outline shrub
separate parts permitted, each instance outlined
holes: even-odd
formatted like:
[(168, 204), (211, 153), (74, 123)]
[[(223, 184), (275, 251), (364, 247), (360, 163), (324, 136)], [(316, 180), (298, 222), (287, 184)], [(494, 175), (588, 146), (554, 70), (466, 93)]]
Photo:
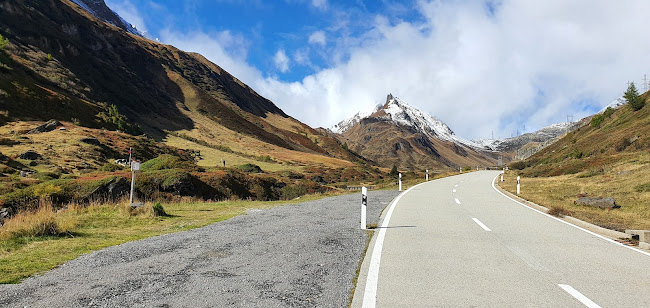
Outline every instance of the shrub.
[(117, 164), (111, 163), (106, 163), (108, 164), (104, 164), (99, 170), (101, 171), (112, 172), (125, 169), (126, 168), (122, 166)]
[(291, 184), (293, 185), (288, 185), (282, 188), (281, 190), (282, 198), (286, 200), (290, 200), (295, 199), (306, 194), (307, 190), (305, 186), (299, 185)]
[(236, 167), (238, 169), (244, 172), (251, 173), (263, 173), (263, 170), (257, 165), (256, 165), (248, 163), (246, 164), (240, 165)]
[(160, 202), (156, 202), (152, 207), (154, 215), (155, 216), (167, 216), (167, 214), (164, 209), (161, 203)]
[(596, 114), (591, 120), (590, 125), (595, 128), (599, 128), (601, 124), (604, 120), (605, 118), (604, 114)]
[(398, 173), (399, 173), (397, 168), (394, 164), (390, 172), (389, 173), (389, 177), (393, 178), (397, 178), (398, 177)]
[(518, 162), (513, 162), (509, 164), (509, 168), (515, 170), (522, 170), (526, 168), (527, 166), (526, 162), (524, 161), (516, 161)]
[(0, 50), (4, 50), (8, 44), (9, 42), (9, 40), (8, 39), (3, 37), (4, 36), (0, 35)]
[(147, 170), (154, 170), (177, 169), (182, 169), (190, 171), (197, 169), (194, 162), (186, 161), (182, 160), (180, 157), (168, 154), (162, 154), (155, 158), (149, 160), (141, 164), (140, 168), (144, 171)]

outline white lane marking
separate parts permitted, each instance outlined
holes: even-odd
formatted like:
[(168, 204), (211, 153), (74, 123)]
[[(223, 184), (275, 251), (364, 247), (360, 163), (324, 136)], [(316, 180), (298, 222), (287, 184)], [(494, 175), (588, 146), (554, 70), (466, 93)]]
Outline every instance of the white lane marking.
[(473, 221), (486, 231), (493, 231), (489, 228), (484, 224), (476, 218), (472, 218)]
[(453, 189), (452, 192), (455, 193), (456, 193), (456, 189)]
[(419, 184), (418, 184), (403, 192), (396, 198), (390, 206), (386, 215), (382, 223), (373, 249), (366, 281), (362, 306), (364, 308), (372, 308), (376, 307), (377, 290), (382, 249), (386, 231), (394, 209), (397, 204), (402, 197), (413, 189), (423, 184), (430, 183), (432, 182), (424, 182)]
[(492, 187), (494, 190), (508, 199), (524, 207), (539, 213), (560, 222), (592, 235), (602, 239), (611, 243), (640, 253), (645, 255), (650, 256), (650, 253), (623, 244), (603, 236), (568, 222), (554, 216), (548, 214), (541, 211), (528, 206), (508, 196), (502, 192), (498, 190), (495, 186), (495, 182), (499, 174), (492, 180)]
[(601, 307), (578, 291), (569, 285), (563, 284), (558, 284), (558, 286), (571, 295), (579, 301), (586, 306), (590, 308), (601, 308)]
[(456, 198), (454, 199), (457, 204), (460, 205), (461, 203), (458, 198)]

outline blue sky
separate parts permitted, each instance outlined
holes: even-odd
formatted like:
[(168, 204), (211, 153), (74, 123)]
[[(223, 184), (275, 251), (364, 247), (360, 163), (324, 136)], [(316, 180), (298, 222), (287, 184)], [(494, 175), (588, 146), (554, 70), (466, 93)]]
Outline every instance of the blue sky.
[(517, 131), (529, 131), (566, 120), (568, 114), (578, 119), (596, 112), (623, 93), (628, 80), (635, 81), (641, 90), (643, 74), (650, 73), (650, 41), (642, 39), (650, 27), (650, 0), (632, 0), (621, 2), (605, 0), (549, 0), (541, 1), (507, 0), (409, 0), (403, 1), (269, 0), (105, 0), (110, 7), (149, 36), (187, 51), (199, 52), (243, 81), (291, 115), (313, 127), (329, 127), (359, 111), (367, 110), (384, 101), (387, 94), (392, 93), (408, 103), (443, 120), (460, 136), (469, 139), (490, 137), (493, 130), (496, 137), (508, 137)]

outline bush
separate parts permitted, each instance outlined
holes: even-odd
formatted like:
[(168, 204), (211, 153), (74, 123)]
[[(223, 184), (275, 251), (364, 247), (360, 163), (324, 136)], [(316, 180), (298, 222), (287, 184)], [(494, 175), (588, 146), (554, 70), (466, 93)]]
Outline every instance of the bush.
[(248, 163), (249, 164), (245, 164), (237, 166), (236, 168), (244, 172), (251, 173), (263, 173), (263, 170), (257, 165), (252, 164)]
[(156, 202), (152, 207), (154, 215), (155, 216), (168, 216), (160, 202)]
[(140, 168), (144, 171), (147, 170), (154, 170), (177, 169), (183, 169), (188, 171), (197, 170), (195, 163), (193, 162), (182, 160), (180, 157), (168, 154), (162, 154), (155, 158), (149, 160), (141, 164)]
[(604, 120), (605, 118), (604, 114), (596, 114), (591, 120), (590, 125), (595, 128), (599, 128), (601, 124)]
[(287, 185), (281, 189), (281, 194), (283, 199), (288, 200), (296, 199), (297, 198), (306, 194), (307, 194), (307, 188), (301, 185)]
[(393, 178), (397, 178), (399, 173), (397, 168), (394, 164), (390, 172), (389, 173), (389, 177)]
[(101, 171), (112, 172), (125, 169), (125, 167), (117, 164), (111, 163), (106, 163), (108, 164), (104, 164), (99, 170)]
[(518, 161), (509, 164), (509, 168), (515, 170), (522, 170), (526, 168), (527, 166), (526, 162), (524, 161)]
[(0, 50), (4, 50), (8, 44), (9, 42), (9, 40), (8, 39), (3, 37), (4, 36), (0, 35)]

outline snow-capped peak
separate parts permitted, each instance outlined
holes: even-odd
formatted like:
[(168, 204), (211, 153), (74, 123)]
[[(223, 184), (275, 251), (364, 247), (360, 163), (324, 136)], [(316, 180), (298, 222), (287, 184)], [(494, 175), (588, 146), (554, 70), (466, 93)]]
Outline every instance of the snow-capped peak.
[(443, 122), (437, 118), (427, 113), (425, 113), (409, 105), (400, 99), (389, 94), (387, 98), (387, 102), (381, 110), (387, 114), (393, 122), (402, 125), (412, 127), (432, 137), (461, 144), (475, 148), (483, 149), (483, 146), (474, 142), (466, 140), (458, 136)]
[(616, 109), (617, 108), (627, 103), (627, 102), (624, 97), (620, 97), (616, 99), (599, 111), (598, 113), (602, 113), (608, 108)]
[(335, 133), (341, 134), (351, 128), (354, 124), (359, 123), (361, 119), (366, 118), (378, 111), (383, 106), (380, 104), (370, 111), (358, 112), (355, 115), (348, 119), (344, 120), (333, 126), (329, 129)]
[(479, 149), (486, 149), (481, 144), (458, 137), (453, 132), (445, 123), (431, 115), (423, 112), (409, 105), (400, 99), (395, 97), (389, 93), (385, 104), (376, 106), (373, 110), (364, 112), (359, 112), (349, 119), (342, 121), (330, 128), (334, 132), (339, 133), (343, 133), (362, 120), (371, 116), (390, 120), (399, 125), (410, 127), (429, 136), (443, 140), (457, 143)]

